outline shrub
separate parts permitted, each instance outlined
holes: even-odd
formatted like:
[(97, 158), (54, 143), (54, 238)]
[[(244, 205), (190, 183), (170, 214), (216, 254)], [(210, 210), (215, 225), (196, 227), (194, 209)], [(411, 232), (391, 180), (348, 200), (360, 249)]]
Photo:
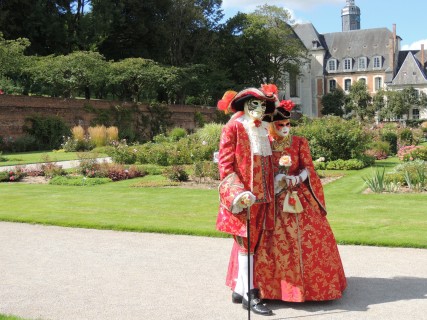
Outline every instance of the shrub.
[(26, 124), (24, 127), (24, 131), (35, 138), (37, 146), (39, 150), (47, 150), (58, 149), (61, 145), (64, 136), (66, 136), (70, 131), (62, 118), (55, 116), (44, 117), (38, 116), (26, 117)]
[(170, 141), (177, 141), (187, 136), (187, 131), (183, 128), (178, 128), (178, 127), (171, 130), (168, 135)]
[(413, 135), (412, 130), (408, 128), (403, 128), (405, 129), (401, 129), (399, 133), (399, 144), (402, 146), (411, 145), (413, 142)]
[(50, 162), (41, 165), (41, 169), (45, 177), (52, 178), (56, 176), (61, 176), (66, 174), (67, 173), (63, 170), (62, 166), (56, 164), (52, 162)]
[(122, 164), (134, 164), (137, 160), (137, 155), (138, 149), (134, 148), (135, 147), (130, 147), (126, 144), (126, 140), (123, 140), (119, 142), (113, 142), (113, 146), (115, 148), (113, 149), (108, 153), (111, 157), (113, 161)]
[(386, 159), (390, 153), (390, 146), (389, 142), (383, 141), (373, 141), (369, 146), (369, 147), (368, 151), (367, 149), (364, 154), (373, 157), (375, 157), (377, 160)]
[(338, 117), (330, 116), (326, 116), (321, 118), (312, 120), (307, 120), (302, 124), (297, 127), (292, 129), (295, 134), (306, 137), (309, 143), (313, 159), (324, 157), (327, 161), (331, 161), (340, 159), (345, 160), (359, 158), (368, 147), (372, 134), (368, 131), (363, 129), (361, 125), (354, 120), (345, 120)]
[(400, 160), (403, 161), (423, 160), (427, 160), (427, 146), (417, 146), (412, 145), (408, 146), (404, 146), (400, 148), (397, 155)]
[(405, 162), (395, 167), (392, 172), (388, 173), (386, 176), (386, 181), (389, 181), (403, 185), (407, 185), (415, 189), (421, 189), (427, 187), (427, 161), (419, 160), (414, 160), (416, 161)]
[(142, 164), (140, 165), (136, 165), (139, 169), (140, 170), (144, 172), (148, 175), (162, 175), (164, 170), (164, 167), (158, 165), (152, 164)]
[(330, 161), (326, 163), (326, 169), (329, 170), (357, 170), (361, 169), (365, 167), (365, 163), (361, 160), (357, 159), (351, 159), (347, 160), (337, 159), (339, 160)]
[(107, 177), (114, 181), (124, 180), (139, 177), (146, 175), (145, 171), (144, 171), (136, 166), (131, 166), (128, 168), (121, 164), (111, 163), (102, 163), (99, 168), (99, 170), (96, 174), (96, 176)]
[(203, 128), (198, 129), (194, 135), (195, 138), (204, 145), (206, 145), (210, 147), (214, 150), (218, 150), (219, 146), (220, 138), (223, 126), (222, 124), (214, 123), (208, 123), (210, 124), (205, 124)]
[(67, 152), (86, 151), (92, 150), (94, 147), (94, 145), (91, 140), (86, 137), (85, 137), (81, 140), (75, 139), (71, 137), (64, 137), (64, 141), (61, 145), (62, 149)]
[(381, 140), (382, 141), (387, 142), (389, 143), (390, 153), (390, 154), (394, 154), (393, 155), (397, 153), (397, 135), (395, 132), (389, 131), (384, 131), (386, 132), (382, 132), (380, 136)]
[(189, 177), (187, 172), (185, 171), (184, 167), (180, 166), (171, 166), (164, 171), (164, 175), (170, 180), (172, 181), (176, 181), (181, 182), (188, 181)]
[(22, 169), (18, 167), (13, 170), (1, 171), (0, 172), (0, 182), (17, 182), (21, 180), (26, 174)]
[(209, 178), (213, 180), (219, 180), (219, 172), (218, 165), (212, 161), (198, 161), (194, 163), (193, 167), (194, 171), (194, 175), (197, 180), (200, 183), (205, 177)]
[(75, 177), (67, 176), (56, 176), (49, 181), (49, 184), (56, 185), (77, 186), (87, 186), (98, 185), (108, 183), (112, 181), (111, 179), (107, 178), (90, 178), (83, 176), (73, 176)]

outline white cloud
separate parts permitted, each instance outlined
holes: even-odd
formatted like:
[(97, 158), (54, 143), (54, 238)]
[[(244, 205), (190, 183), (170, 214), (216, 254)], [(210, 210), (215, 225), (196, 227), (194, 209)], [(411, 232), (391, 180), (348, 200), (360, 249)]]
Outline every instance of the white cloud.
[(407, 45), (403, 45), (401, 48), (401, 50), (420, 50), (421, 48), (421, 44), (425, 44), (424, 45), (425, 50), (427, 50), (427, 39), (423, 39), (425, 40), (419, 40), (411, 44)]

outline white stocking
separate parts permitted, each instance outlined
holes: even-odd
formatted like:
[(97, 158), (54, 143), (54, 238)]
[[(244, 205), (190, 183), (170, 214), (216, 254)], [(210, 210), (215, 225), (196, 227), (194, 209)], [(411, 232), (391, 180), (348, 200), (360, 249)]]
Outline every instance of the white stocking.
[(239, 252), (238, 259), (239, 267), (238, 272), (238, 276), (236, 284), (234, 291), (239, 294), (243, 296), (247, 301), (248, 299), (247, 292), (251, 289), (253, 289), (253, 255), (250, 255), (250, 288), (248, 288), (248, 256), (245, 254), (240, 254)]

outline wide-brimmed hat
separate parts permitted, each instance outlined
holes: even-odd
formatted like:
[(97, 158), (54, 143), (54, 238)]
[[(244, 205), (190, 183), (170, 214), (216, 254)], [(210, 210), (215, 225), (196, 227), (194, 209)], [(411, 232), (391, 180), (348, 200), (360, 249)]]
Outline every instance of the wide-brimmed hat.
[(263, 121), (270, 122), (285, 120), (290, 119), (291, 117), (291, 112), (295, 105), (291, 100), (282, 100), (279, 105), (275, 109), (274, 113), (269, 115), (264, 116)]
[[(262, 89), (254, 88), (247, 88), (239, 92), (231, 91), (227, 91), (224, 95), (222, 99), (218, 103), (218, 109), (228, 112), (232, 112), (243, 111), (245, 102), (250, 99), (256, 99), (266, 101), (266, 107), (265, 114), (270, 114), (274, 112), (276, 105), (278, 101), (277, 97), (274, 91), (270, 90), (265, 90), (263, 85)], [(274, 85), (269, 85), (275, 87)]]

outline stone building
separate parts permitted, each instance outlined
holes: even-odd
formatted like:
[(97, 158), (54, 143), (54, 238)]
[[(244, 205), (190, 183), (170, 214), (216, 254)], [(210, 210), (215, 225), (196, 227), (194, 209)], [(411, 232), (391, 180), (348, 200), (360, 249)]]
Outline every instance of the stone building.
[[(323, 95), (330, 92), (336, 88), (340, 88), (348, 92), (352, 84), (360, 80), (366, 83), (370, 95), (375, 95), (378, 90), (388, 88), (395, 90), (401, 89), (407, 86), (412, 86), (418, 90), (427, 91), (424, 49), (417, 51), (400, 51), (401, 38), (396, 34), (396, 25), (392, 25), (392, 30), (385, 28), (361, 29), (360, 21), (361, 11), (355, 4), (355, 0), (346, 0), (346, 6), (341, 10), (342, 26), (342, 32), (319, 34), (315, 27), (310, 23), (295, 25), (294, 31), (306, 48), (309, 54), (309, 62), (302, 68), (301, 73), (295, 81), (290, 81), (290, 87), (286, 93), (300, 108), (301, 112), (309, 117), (321, 117), (321, 99)], [(410, 117), (427, 118), (423, 111), (414, 107)]]

